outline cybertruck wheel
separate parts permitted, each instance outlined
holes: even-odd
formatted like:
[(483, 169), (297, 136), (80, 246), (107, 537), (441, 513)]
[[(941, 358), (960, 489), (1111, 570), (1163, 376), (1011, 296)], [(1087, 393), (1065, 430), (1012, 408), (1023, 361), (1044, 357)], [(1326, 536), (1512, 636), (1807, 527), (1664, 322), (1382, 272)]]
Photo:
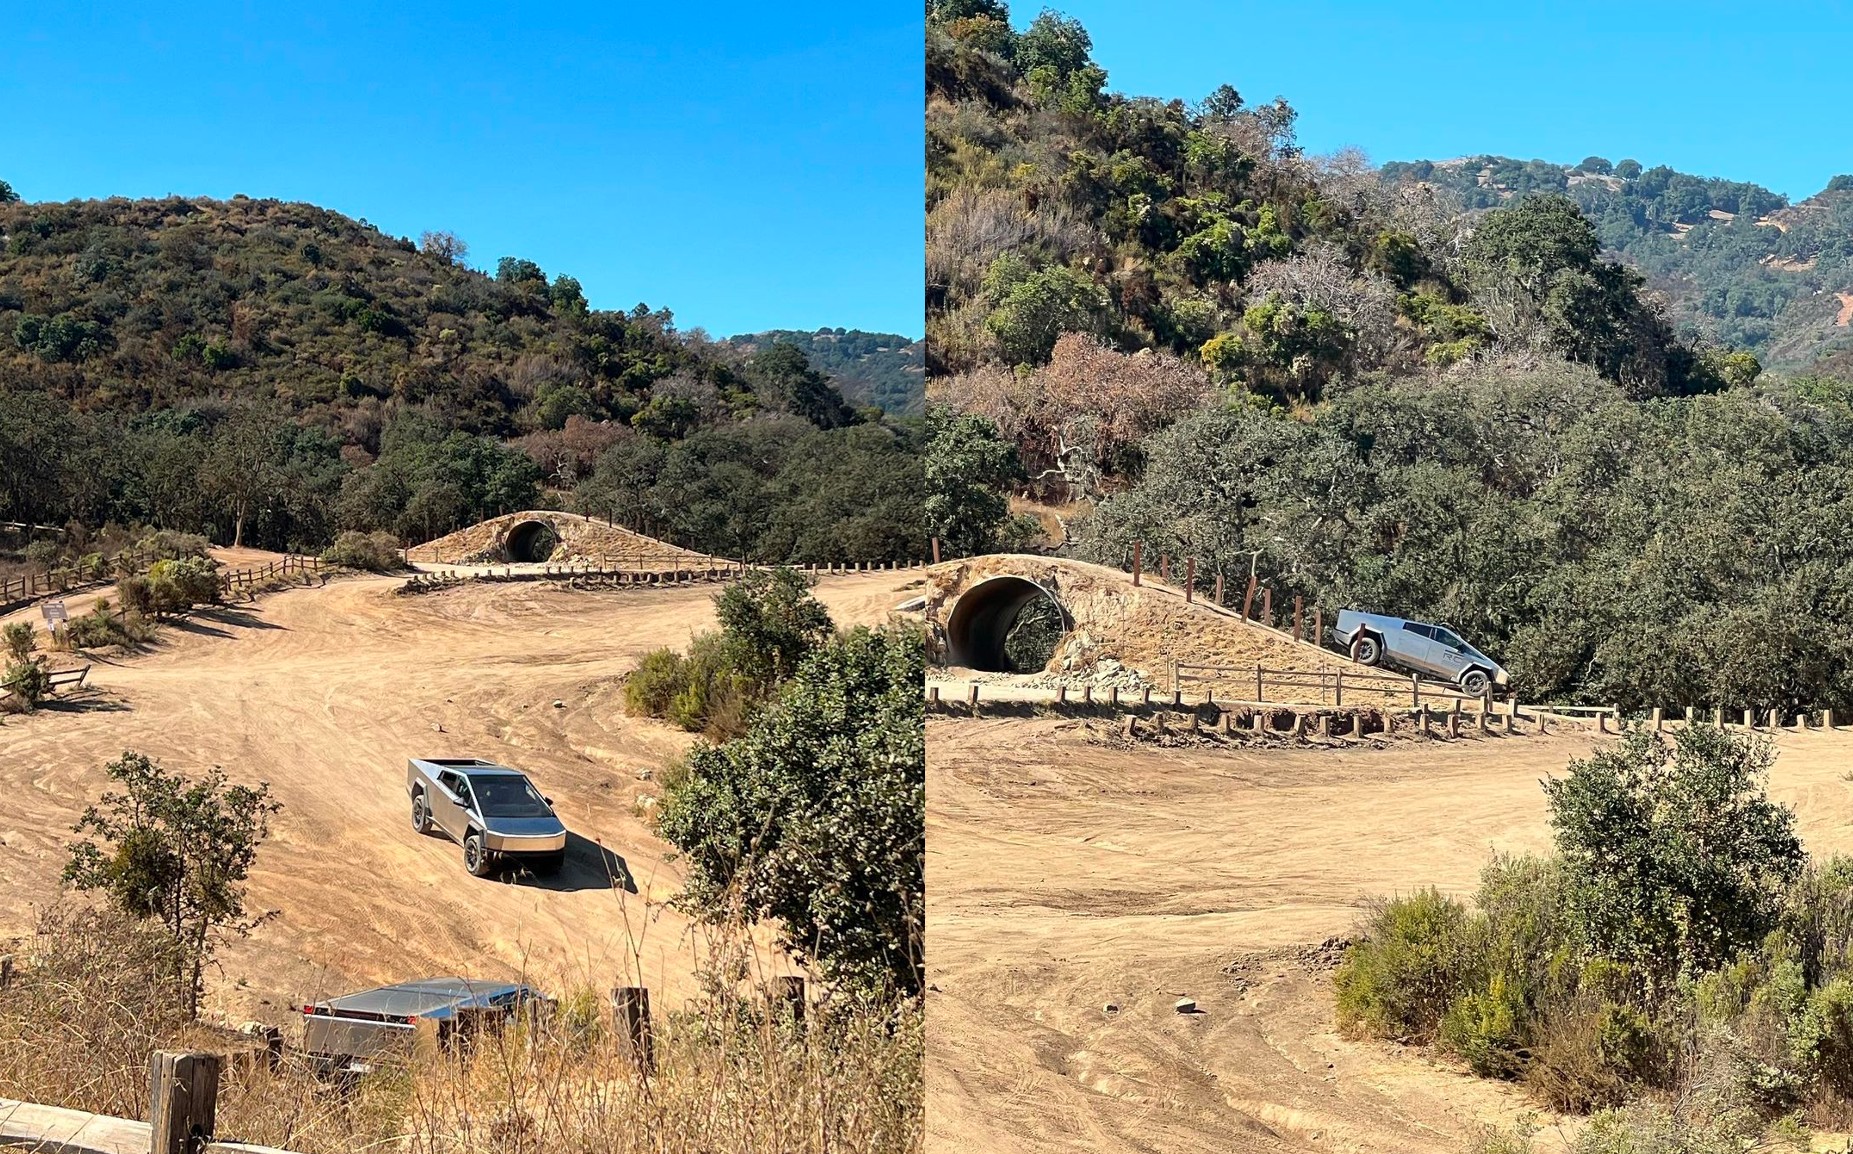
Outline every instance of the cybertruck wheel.
[(491, 857), (485, 846), (483, 836), (479, 833), (471, 833), (465, 839), (463, 846), (464, 862), (470, 874), (479, 878), (489, 876), (491, 872)]
[(1366, 666), (1375, 667), (1381, 663), (1383, 656), (1383, 646), (1381, 640), (1370, 634), (1361, 634), (1353, 644), (1353, 660)]
[(1490, 676), (1483, 670), (1473, 667), (1462, 674), (1459, 683), (1461, 690), (1466, 694), (1473, 697), (1481, 697), (1485, 695), (1491, 684)]
[(421, 791), (413, 797), (411, 818), (414, 831), (421, 835), (428, 835), (432, 827), (430, 812), (425, 794)]

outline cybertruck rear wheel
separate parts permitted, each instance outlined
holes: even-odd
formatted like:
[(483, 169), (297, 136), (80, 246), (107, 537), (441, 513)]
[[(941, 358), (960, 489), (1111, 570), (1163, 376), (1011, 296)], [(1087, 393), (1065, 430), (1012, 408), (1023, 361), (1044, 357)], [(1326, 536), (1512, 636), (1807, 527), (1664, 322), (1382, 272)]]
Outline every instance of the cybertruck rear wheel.
[(432, 827), (430, 812), (424, 793), (420, 791), (413, 798), (411, 819), (414, 830), (421, 835), (428, 835)]
[(1483, 670), (1474, 668), (1468, 670), (1462, 674), (1459, 683), (1461, 690), (1466, 694), (1473, 697), (1483, 697), (1489, 689), (1491, 683), (1490, 676)]
[(1358, 636), (1352, 647), (1352, 659), (1363, 665), (1374, 667), (1381, 663), (1383, 656), (1382, 641), (1373, 635), (1366, 633)]

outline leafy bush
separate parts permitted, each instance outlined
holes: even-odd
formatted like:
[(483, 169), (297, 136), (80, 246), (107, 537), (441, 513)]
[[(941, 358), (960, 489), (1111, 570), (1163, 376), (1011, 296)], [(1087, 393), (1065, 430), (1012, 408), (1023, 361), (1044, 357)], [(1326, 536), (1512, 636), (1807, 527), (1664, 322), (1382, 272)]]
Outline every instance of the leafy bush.
[(1641, 728), (1585, 759), (1571, 762), (1569, 775), (1545, 782), (1556, 845), (1568, 880), (1571, 905), (1595, 952), (1636, 967), (1648, 981), (1666, 989), (1680, 974), (1701, 974), (1725, 964), (1776, 927), (1784, 895), (1805, 862), (1790, 810), (1769, 800), (1763, 788), (1774, 755), (1769, 741), (1701, 725), (1667, 739)]
[(3, 643), (8, 657), (14, 663), (27, 661), (35, 645), (35, 632), (30, 622), (21, 621), (6, 624), (0, 631), (0, 643)]
[[(215, 563), (208, 559), (188, 557), (155, 562), (147, 575), (145, 595), (139, 592), (135, 596), (147, 598), (148, 611), (157, 616), (178, 615), (200, 604), (216, 604), (222, 597), (222, 583)], [(124, 581), (123, 593), (126, 601), (131, 596)]]
[(99, 649), (114, 645), (131, 646), (147, 641), (153, 636), (154, 628), (140, 613), (126, 612), (120, 617), (112, 610), (107, 599), (99, 599), (88, 613), (72, 618), (59, 629), (55, 639), (61, 647), (71, 651)]
[(1367, 920), (1363, 938), (1352, 947), (1335, 975), (1338, 1025), (1354, 1033), (1409, 1042), (1425, 1042), (1433, 1039), (1450, 1007), (1463, 993), (1486, 985), (1483, 927), (1461, 903), (1432, 889), (1380, 903)]
[(0, 701), (0, 705), (14, 712), (32, 712), (50, 691), (50, 675), (41, 659), (11, 661), (0, 676), (0, 689), (8, 690), (8, 696)]
[(811, 655), (770, 705), (753, 718), (744, 736), (725, 745), (698, 747), (674, 776), (666, 778), (658, 829), (683, 854), (688, 874), (688, 901), (710, 916), (725, 917), (742, 910), (752, 919), (777, 919), (785, 948), (816, 963), (825, 976), (867, 993), (915, 995), (923, 985), (924, 736), (921, 723), (924, 640), (917, 631), (860, 629), (835, 637)]
[(385, 532), (364, 533), (356, 531), (345, 531), (340, 534), (333, 545), (321, 554), (321, 560), (329, 564), (374, 572), (390, 572), (401, 568), (400, 548), (396, 538)]

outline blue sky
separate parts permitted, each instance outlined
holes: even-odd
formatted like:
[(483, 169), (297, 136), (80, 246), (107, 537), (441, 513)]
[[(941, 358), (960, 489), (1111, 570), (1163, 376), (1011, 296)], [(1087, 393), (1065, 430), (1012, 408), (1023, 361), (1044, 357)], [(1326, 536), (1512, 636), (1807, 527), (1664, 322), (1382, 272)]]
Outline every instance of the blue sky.
[(670, 307), (682, 328), (701, 326), (716, 336), (774, 328), (853, 327), (921, 334), (922, 6), (914, 0), (776, 5), (742, 4), (373, 4), (323, 0), (314, 4), (121, 5), (61, 3), (14, 6), (0, 47), (0, 175), (28, 200), (238, 194), (315, 202), (407, 237), (442, 228), (462, 236), (479, 268), (514, 254), (579, 278), (595, 308)]
[[(1357, 145), (1375, 161), (1447, 158), (1482, 153), (1574, 163), (1591, 154), (1762, 184), (1797, 199), (1819, 191), (1834, 174), (1853, 171), (1845, 124), (1848, 97), (1839, 47), (1853, 41), (1853, 4), (1815, 4), (1781, 17), (1742, 3), (1519, 3), (1409, 2), (1215, 3), (1208, 0), (1077, 0), (1051, 5), (1087, 26), (1112, 90), (1197, 100), (1221, 83), (1232, 83), (1251, 105), (1283, 95), (1300, 113), (1300, 140), (1312, 152)], [(1011, 14), (1018, 27), (1032, 19), (1040, 6), (1018, 3)]]

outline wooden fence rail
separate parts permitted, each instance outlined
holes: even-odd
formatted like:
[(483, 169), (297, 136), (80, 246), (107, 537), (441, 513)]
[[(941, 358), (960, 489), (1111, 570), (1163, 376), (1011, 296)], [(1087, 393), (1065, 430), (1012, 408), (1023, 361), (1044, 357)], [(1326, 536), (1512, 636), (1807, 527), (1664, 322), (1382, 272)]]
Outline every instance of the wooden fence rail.
[[(1411, 707), (1418, 705), (1426, 698), (1448, 701), (1479, 700), (1448, 684), (1409, 675), (1271, 669), (1261, 666), (1231, 666), (1174, 662), (1172, 667), (1174, 691), (1187, 681), (1207, 686), (1213, 694), (1215, 687), (1226, 686), (1238, 693), (1254, 692), (1243, 700), (1289, 704), (1327, 704), (1343, 706), (1347, 690), (1408, 698)], [(1302, 688), (1317, 691), (1318, 701), (1309, 701), (1291, 692)], [(1490, 703), (1490, 693), (1484, 700)]]

